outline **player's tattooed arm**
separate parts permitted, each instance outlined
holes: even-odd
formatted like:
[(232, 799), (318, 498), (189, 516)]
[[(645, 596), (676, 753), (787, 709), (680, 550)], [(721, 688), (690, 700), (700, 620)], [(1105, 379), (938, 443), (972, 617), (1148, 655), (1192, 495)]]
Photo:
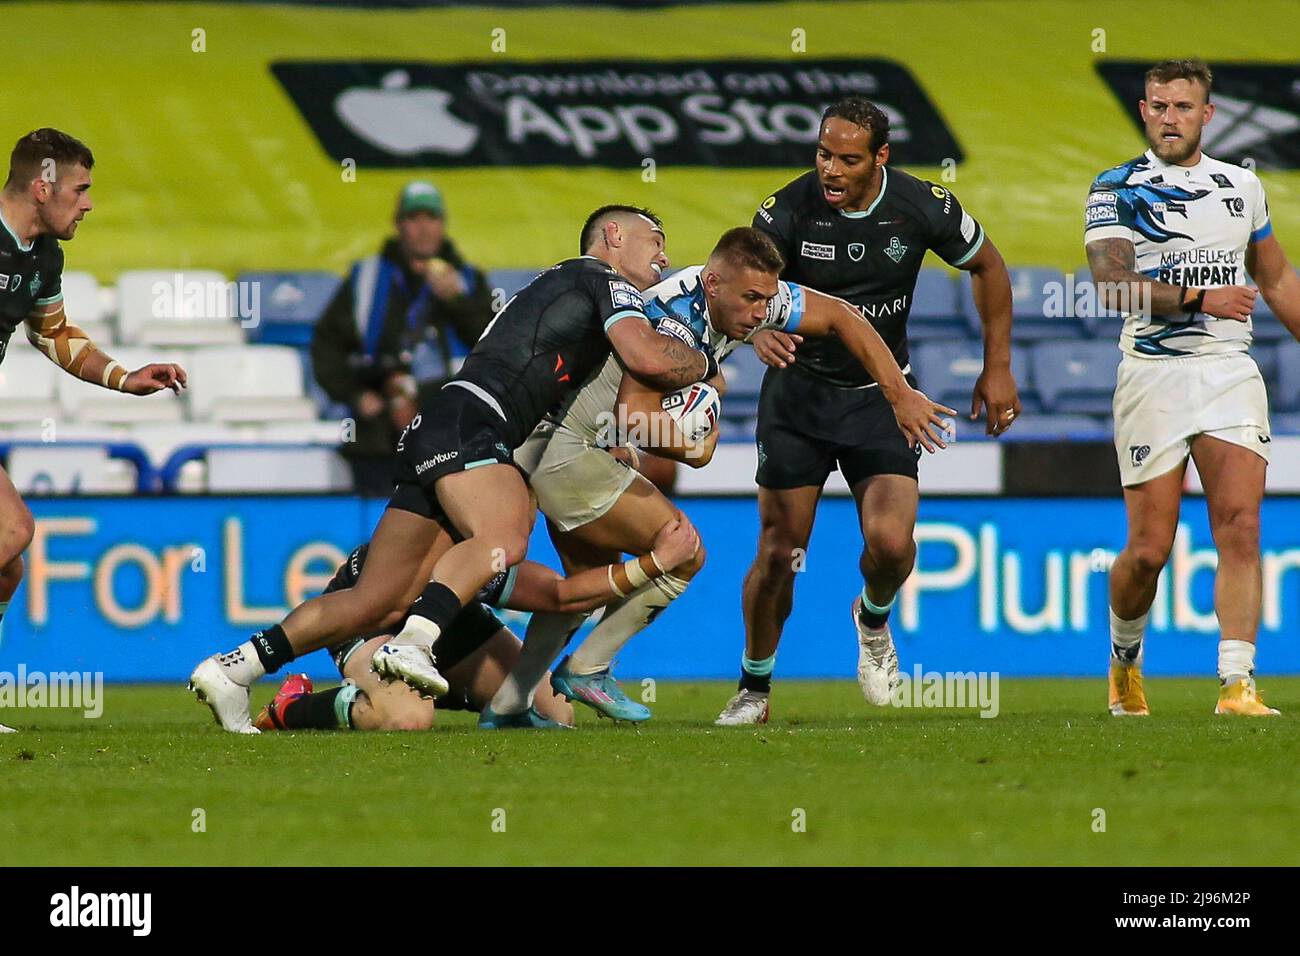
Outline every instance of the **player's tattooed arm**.
[(111, 389), (145, 395), (166, 387), (178, 392), (186, 383), (185, 371), (179, 366), (171, 364), (149, 365), (131, 373), (98, 348), (81, 329), (67, 322), (62, 302), (57, 302), (46, 308), (32, 313), (26, 320), (26, 334), (29, 341), (49, 359), (71, 374), (85, 381)]
[(1112, 309), (1144, 316), (1175, 316), (1202, 313), (1219, 318), (1244, 321), (1249, 318), (1256, 295), (1255, 290), (1245, 286), (1226, 286), (1210, 289), (1201, 289), (1152, 280), (1136, 271), (1136, 253), (1133, 243), (1128, 239), (1113, 237), (1087, 242), (1086, 247), (1090, 268), (1100, 301)]
[(626, 370), (646, 385), (663, 390), (671, 390), (713, 377), (717, 372), (717, 363), (709, 355), (688, 345), (676, 337), (655, 332), (647, 320), (637, 317), (629, 317), (612, 324), (607, 333), (620, 362)]
[[(662, 457), (697, 468), (709, 464), (720, 436), (716, 428), (697, 442), (689, 442), (662, 407), (663, 391), (649, 388), (629, 374), (624, 374), (616, 401), (616, 420), (626, 422), (631, 433), (622, 437), (626, 440), (636, 440), (634, 447), (645, 448)], [(723, 378), (719, 374), (710, 382), (716, 386)]]

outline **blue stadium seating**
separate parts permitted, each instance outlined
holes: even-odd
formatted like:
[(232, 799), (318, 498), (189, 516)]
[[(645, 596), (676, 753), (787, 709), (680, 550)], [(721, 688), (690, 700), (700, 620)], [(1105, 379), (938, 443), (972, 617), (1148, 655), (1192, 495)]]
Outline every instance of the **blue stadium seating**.
[(936, 268), (925, 268), (920, 271), (908, 318), (908, 336), (913, 341), (957, 338), (968, 334), (968, 325), (962, 314), (957, 285), (952, 276), (945, 270)]
[[(933, 400), (957, 409), (963, 415), (969, 412), (973, 387), (983, 368), (983, 347), (981, 342), (972, 340), (919, 343), (910, 349), (911, 364), (920, 388)], [(1012, 372), (1016, 379), (1023, 408), (1028, 411), (1037, 410), (1038, 404), (1030, 378), (1030, 366), (1026, 348), (1013, 345), (1011, 357)]]
[(722, 415), (729, 419), (743, 419), (755, 416), (763, 377), (767, 368), (749, 345), (741, 344), (725, 359), (722, 365), (727, 383), (727, 391), (722, 402)]
[(259, 283), (261, 321), (247, 330), (251, 342), (299, 346), (310, 344), (316, 322), (334, 295), (342, 280), (332, 273), (321, 271), (268, 271), (241, 273), (238, 282)]
[[(1061, 312), (1073, 311), (1065, 308), (1065, 276), (1060, 270), (1040, 267), (1010, 268), (1013, 302), (1013, 338), (1017, 341), (1031, 342), (1045, 339), (1076, 338), (1084, 335), (1085, 327), (1080, 318), (1066, 315), (1046, 315), (1049, 305), (1056, 305)], [(973, 295), (973, 284), (970, 273), (964, 271), (959, 278), (961, 308), (973, 334), (981, 334), (981, 325)]]
[(1257, 296), (1252, 313), (1252, 322), (1253, 336), (1256, 340), (1269, 341), (1294, 340), (1290, 332), (1274, 315), (1262, 296)]
[(1283, 345), (1279, 349), (1275, 381), (1271, 391), (1273, 407), (1281, 411), (1300, 411), (1300, 356), (1295, 349)]
[(1034, 345), (1032, 361), (1033, 378), (1044, 407), (1048, 412), (1103, 415), (1111, 413), (1117, 368), (1121, 354), (1114, 343), (1101, 341), (1082, 341), (1068, 342), (1045, 342)]

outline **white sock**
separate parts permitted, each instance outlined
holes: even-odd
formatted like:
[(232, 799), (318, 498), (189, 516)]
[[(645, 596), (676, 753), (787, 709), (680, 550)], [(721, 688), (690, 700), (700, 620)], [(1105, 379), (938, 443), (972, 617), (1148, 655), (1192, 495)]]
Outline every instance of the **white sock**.
[(1109, 613), (1111, 642), (1111, 654), (1112, 658), (1123, 663), (1139, 663), (1142, 656), (1142, 644), (1149, 611), (1132, 620), (1125, 620), (1117, 616), (1112, 608)]
[(535, 689), (568, 641), (585, 620), (588, 613), (549, 613), (539, 612), (533, 614), (528, 626), (522, 650), (515, 664), (490, 702), (491, 709), (498, 714), (521, 714), (532, 705)]
[(428, 651), (441, 633), (437, 624), (429, 619), (416, 614), (410, 614), (400, 633), (394, 636), (390, 643), (399, 644), (410, 644), (424, 647)]
[(668, 574), (648, 582), (608, 609), (600, 621), (570, 658), (568, 667), (574, 674), (583, 675), (596, 673), (610, 667), (613, 660), (630, 639), (643, 629), (674, 600), (683, 594), (690, 581)]
[(1222, 684), (1227, 685), (1241, 679), (1253, 677), (1256, 645), (1252, 642), (1222, 638), (1218, 646), (1218, 675)]
[(217, 661), (223, 668), (227, 676), (240, 685), (249, 686), (266, 675), (266, 671), (257, 654), (253, 643), (250, 639), (228, 653), (217, 655)]

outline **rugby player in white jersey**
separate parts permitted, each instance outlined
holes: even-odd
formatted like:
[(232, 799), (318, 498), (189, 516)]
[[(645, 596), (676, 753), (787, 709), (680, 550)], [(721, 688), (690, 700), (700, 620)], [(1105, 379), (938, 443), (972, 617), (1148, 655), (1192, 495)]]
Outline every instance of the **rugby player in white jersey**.
[(1174, 543), (1188, 456), (1194, 461), (1203, 484), (1218, 558), (1213, 598), (1220, 629), (1218, 653), (1219, 698), (1215, 714), (1276, 715), (1260, 698), (1253, 676), (1261, 601), (1260, 510), (1271, 438), (1265, 385), (1249, 350), (1256, 291), (1246, 285), (1249, 276), (1282, 324), (1300, 339), (1300, 282), (1272, 230), (1262, 185), (1253, 171), (1215, 160), (1200, 151), (1201, 133), (1213, 116), (1211, 70), (1200, 60), (1169, 60), (1149, 69), (1139, 107), (1150, 147), (1142, 156), (1102, 173), (1092, 185), (1086, 207), (1085, 240), (1091, 270), (1108, 304), (1125, 312), (1114, 404), (1115, 438), (1128, 520), (1127, 542), (1110, 572), (1110, 633), (1109, 710), (1116, 716), (1149, 714), (1142, 681), (1143, 637), (1158, 578)]
[[(638, 382), (612, 357), (562, 412), (545, 418), (516, 455), (546, 517), (568, 574), (617, 561), (618, 553), (646, 554), (657, 534), (678, 515), (677, 509), (634, 469), (635, 452), (616, 445), (626, 438), (696, 468), (708, 463), (717, 439), (716, 430), (692, 444), (661, 410), (665, 393)], [(886, 344), (861, 314), (841, 300), (777, 280), (784, 261), (772, 241), (756, 228), (740, 227), (725, 232), (704, 265), (687, 268), (647, 290), (646, 312), (658, 331), (713, 354), (720, 362), (758, 328), (775, 328), (810, 336), (834, 336), (879, 380), (910, 443), (935, 451), (945, 415), (955, 414), (909, 386)], [(648, 708), (627, 698), (610, 672), (613, 659), (622, 647), (681, 594), (704, 561), (703, 548), (694, 558), (652, 581), (644, 582), (609, 608), (583, 644), (557, 667), (550, 682), (557, 693), (615, 719), (638, 721), (651, 717)], [(506, 713), (527, 708), (532, 689), (586, 614), (534, 614), (521, 659), (492, 701), (492, 711)], [(628, 433), (611, 435), (615, 423)], [(720, 375), (710, 383), (722, 390)]]

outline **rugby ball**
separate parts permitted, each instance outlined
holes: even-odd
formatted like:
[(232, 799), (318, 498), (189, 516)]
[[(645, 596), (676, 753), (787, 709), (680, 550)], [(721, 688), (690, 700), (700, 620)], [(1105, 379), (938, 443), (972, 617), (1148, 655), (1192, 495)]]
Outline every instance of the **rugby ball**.
[(717, 426), (720, 413), (720, 393), (712, 386), (702, 381), (664, 395), (661, 404), (663, 409), (677, 425), (687, 442), (694, 443), (706, 438)]

